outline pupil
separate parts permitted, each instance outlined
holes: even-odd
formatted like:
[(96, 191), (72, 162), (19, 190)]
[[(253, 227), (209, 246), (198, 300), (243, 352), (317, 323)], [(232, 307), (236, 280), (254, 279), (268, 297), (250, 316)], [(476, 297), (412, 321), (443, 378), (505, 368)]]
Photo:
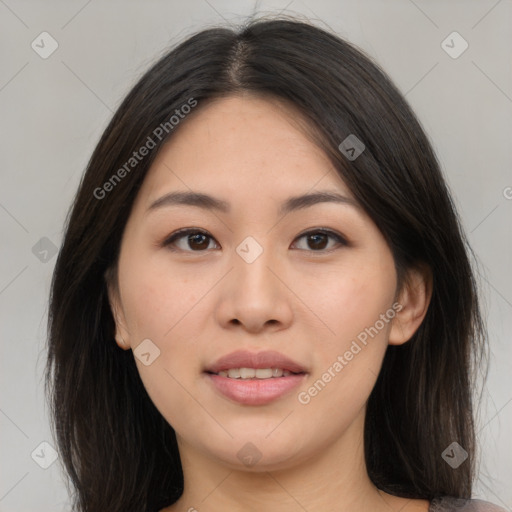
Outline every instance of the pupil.
[[(311, 248), (321, 249), (325, 248), (325, 242), (327, 238), (325, 234), (313, 234), (308, 237), (309, 241), (313, 241), (313, 246), (315, 246)], [(320, 247), (318, 244), (319, 238), (321, 239), (320, 242)]]
[[(206, 241), (206, 237), (204, 234), (198, 233), (197, 234), (191, 235), (189, 237), (189, 244), (191, 244), (191, 247), (198, 242), (198, 248), (200, 249), (205, 247), (204, 244), (205, 239)], [(201, 245), (201, 242), (203, 242), (203, 245)]]

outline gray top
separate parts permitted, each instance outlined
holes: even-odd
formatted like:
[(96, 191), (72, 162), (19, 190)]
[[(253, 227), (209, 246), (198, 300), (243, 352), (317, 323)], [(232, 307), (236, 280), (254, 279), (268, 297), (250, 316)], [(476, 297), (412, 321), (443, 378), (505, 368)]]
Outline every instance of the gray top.
[(507, 510), (497, 505), (495, 505), (489, 502), (477, 499), (460, 499), (447, 496), (433, 499), (430, 504), (429, 512), (508, 512)]

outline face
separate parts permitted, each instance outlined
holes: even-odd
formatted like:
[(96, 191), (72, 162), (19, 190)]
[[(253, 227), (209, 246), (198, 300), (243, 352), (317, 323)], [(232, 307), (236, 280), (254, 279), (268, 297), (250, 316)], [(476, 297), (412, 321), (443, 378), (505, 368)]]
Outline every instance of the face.
[[(123, 235), (118, 271), (119, 291), (109, 293), (116, 321), (119, 346), (133, 350), (140, 376), (154, 404), (174, 429), (182, 450), (187, 448), (231, 467), (251, 467), (250, 459), (259, 459), (253, 470), (288, 468), (332, 446), (357, 424), (360, 433), (365, 404), (377, 378), (385, 351), (396, 328), (401, 305), (397, 303), (397, 281), (392, 253), (375, 225), (359, 206), (325, 155), (296, 125), (297, 113), (275, 102), (251, 96), (235, 96), (198, 106), (158, 155), (139, 192)], [(206, 194), (215, 200), (189, 202), (161, 198), (176, 192)], [(322, 196), (290, 202), (290, 198), (321, 192), (341, 197), (338, 201)]]

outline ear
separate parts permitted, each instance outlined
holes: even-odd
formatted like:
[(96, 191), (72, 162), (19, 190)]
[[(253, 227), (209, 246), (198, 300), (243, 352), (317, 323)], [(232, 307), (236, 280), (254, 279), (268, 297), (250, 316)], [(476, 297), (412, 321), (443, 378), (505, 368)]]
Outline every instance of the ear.
[(115, 268), (109, 267), (106, 271), (104, 275), (110, 307), (116, 325), (115, 340), (120, 348), (127, 350), (131, 348), (130, 343), (130, 338), (128, 330), (126, 327), (125, 316), (121, 304), (119, 290), (117, 283), (117, 276), (114, 274), (118, 271)]
[(424, 264), (408, 270), (401, 290), (398, 296), (397, 301), (400, 306), (396, 308), (397, 313), (393, 319), (389, 335), (389, 345), (400, 345), (410, 340), (421, 324), (427, 312), (432, 293), (432, 273), (430, 268)]

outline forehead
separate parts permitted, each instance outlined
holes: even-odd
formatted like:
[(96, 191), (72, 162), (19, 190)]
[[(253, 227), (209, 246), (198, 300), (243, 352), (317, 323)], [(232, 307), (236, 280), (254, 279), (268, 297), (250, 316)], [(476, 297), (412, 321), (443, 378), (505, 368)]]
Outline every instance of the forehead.
[(242, 191), (250, 192), (252, 197), (273, 194), (305, 193), (317, 186), (324, 188), (330, 186), (350, 197), (349, 192), (327, 156), (314, 142), (308, 131), (305, 119), (295, 107), (272, 98), (264, 98), (251, 95), (238, 95), (213, 100), (201, 105), (181, 123), (161, 150), (147, 174), (140, 192), (146, 206), (159, 195), (175, 188), (201, 190), (227, 197)]

